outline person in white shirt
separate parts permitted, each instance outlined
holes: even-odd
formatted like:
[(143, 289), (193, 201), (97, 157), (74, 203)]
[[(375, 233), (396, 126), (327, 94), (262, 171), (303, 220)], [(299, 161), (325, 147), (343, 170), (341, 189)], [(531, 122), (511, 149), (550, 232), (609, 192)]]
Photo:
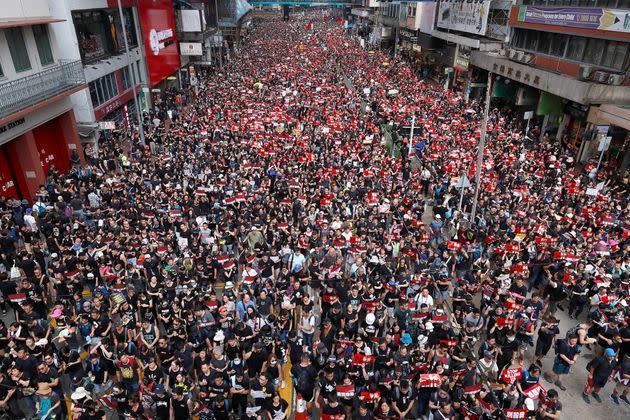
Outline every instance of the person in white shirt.
[(429, 291), (427, 287), (423, 288), (421, 293), (417, 295), (415, 300), (416, 302), (416, 308), (418, 308), (419, 309), (422, 304), (426, 304), (431, 310), (434, 304), (433, 298), (429, 293)]
[(32, 209), (27, 207), (24, 219), (24, 224), (30, 228), (32, 232), (37, 232), (38, 230), (37, 222), (35, 218), (32, 214)]
[(304, 255), (302, 254), (300, 249), (297, 249), (293, 254), (290, 259), (291, 269), (291, 273), (297, 273), (301, 271), (303, 269), (304, 265), (306, 259)]

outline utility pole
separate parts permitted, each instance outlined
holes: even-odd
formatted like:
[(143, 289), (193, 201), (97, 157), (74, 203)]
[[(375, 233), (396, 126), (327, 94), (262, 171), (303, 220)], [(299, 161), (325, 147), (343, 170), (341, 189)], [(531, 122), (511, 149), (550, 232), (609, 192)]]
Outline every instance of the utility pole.
[(470, 222), (473, 223), (475, 218), (481, 181), (480, 179), (486, 140), (487, 122), (489, 114), (492, 82), (492, 73), (488, 71), (488, 76), (486, 90), (486, 95), (483, 118), (482, 116), (481, 133), (479, 142), (475, 175), (475, 189)]
[[(218, 5), (217, 0), (214, 0), (215, 15), (216, 21), (217, 31), (218, 35), (220, 31), (219, 20)], [(222, 52), (222, 40), (220, 37), (220, 42), (218, 47), (219, 53), (219, 63), (221, 68), (223, 67)]]
[[(118, 6), (120, 18), (124, 40), (125, 51), (128, 61), (127, 65), (131, 81), (134, 104), (135, 105), (138, 122), (138, 125), (140, 141), (144, 153), (145, 141), (145, 137), (144, 133), (143, 122), (136, 91), (136, 82), (129, 52), (129, 47), (128, 42), (127, 33), (123, 11), (121, 3), (121, 0), (118, 0)], [(132, 151), (133, 149), (133, 140), (131, 143)]]
[(410, 133), (408, 149), (408, 155), (411, 160), (412, 153), (413, 143), (413, 142), (415, 123), (416, 118), (415, 113), (412, 117)]

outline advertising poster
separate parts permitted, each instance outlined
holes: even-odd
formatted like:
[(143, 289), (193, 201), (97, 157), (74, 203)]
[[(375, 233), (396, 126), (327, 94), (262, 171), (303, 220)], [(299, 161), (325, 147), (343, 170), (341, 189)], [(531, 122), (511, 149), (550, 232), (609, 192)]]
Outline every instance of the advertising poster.
[(586, 29), (594, 29), (630, 33), (630, 10), (626, 10), (602, 8), (562, 7), (563, 8), (546, 7), (520, 6), (517, 21), (522, 22), (563, 26)]
[(485, 35), (487, 30), (490, 5), (490, 0), (445, 0), (439, 2), (437, 21), (437, 27), (440, 28), (453, 30), (480, 35)]
[(180, 60), (176, 36), (173, 4), (171, 0), (138, 0), (138, 7), (144, 40), (147, 65), (149, 72), (150, 85), (154, 86), (171, 75), (180, 68)]

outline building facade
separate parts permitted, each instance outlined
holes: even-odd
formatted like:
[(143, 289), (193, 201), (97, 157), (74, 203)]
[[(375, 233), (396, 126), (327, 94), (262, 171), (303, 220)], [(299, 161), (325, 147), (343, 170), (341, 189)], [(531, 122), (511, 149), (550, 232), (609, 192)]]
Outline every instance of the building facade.
[(630, 59), (630, 0), (598, 0), (587, 2), (536, 0), (526, 0), (511, 7), (509, 19), (511, 37), (500, 51), (474, 51), (471, 58), (472, 64), (498, 75), (494, 94), (508, 100), (512, 99), (521, 112), (533, 111), (535, 124), (541, 126), (541, 133), (562, 141), (573, 149), (578, 160), (585, 161), (599, 156), (598, 145), (607, 136), (613, 137), (608, 158), (623, 160), (626, 151), (630, 121), (625, 106), (630, 106), (630, 81), (628, 74)]
[(47, 176), (55, 172), (66, 172), (73, 162), (83, 160), (83, 152), (80, 143), (71, 95), (87, 91), (87, 85), (81, 61), (68, 52), (64, 38), (60, 35), (66, 19), (54, 16), (48, 0), (13, 0), (3, 3), (0, 9), (0, 195), (32, 200), (39, 186), (44, 184)]
[[(59, 38), (65, 43), (64, 51), (82, 64), (88, 88), (71, 96), (82, 140), (92, 141), (98, 138), (99, 122), (113, 121), (121, 125), (128, 125), (135, 120), (135, 105), (133, 99), (132, 86), (135, 82), (137, 94), (141, 94), (141, 86), (146, 84), (147, 79), (138, 10), (133, 0), (121, 0), (122, 14), (121, 18), (117, 0), (56, 0), (49, 2), (54, 16), (65, 23), (58, 28)], [(129, 55), (126, 54), (126, 45), (129, 49)], [(124, 32), (128, 36), (125, 43)], [(131, 61), (131, 74), (129, 67)]]

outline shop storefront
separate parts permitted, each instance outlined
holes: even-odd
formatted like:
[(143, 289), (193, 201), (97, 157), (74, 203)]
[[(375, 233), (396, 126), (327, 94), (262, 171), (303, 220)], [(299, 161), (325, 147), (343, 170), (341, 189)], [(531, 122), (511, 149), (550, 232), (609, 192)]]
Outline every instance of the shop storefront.
[(18, 118), (0, 123), (0, 195), (7, 197), (22, 198), (32, 200), (39, 186), (45, 183), (46, 176), (53, 170), (60, 173), (67, 171), (71, 165), (71, 157), (75, 150), (80, 159), (83, 155), (80, 145), (76, 122), (69, 98), (66, 98)]

